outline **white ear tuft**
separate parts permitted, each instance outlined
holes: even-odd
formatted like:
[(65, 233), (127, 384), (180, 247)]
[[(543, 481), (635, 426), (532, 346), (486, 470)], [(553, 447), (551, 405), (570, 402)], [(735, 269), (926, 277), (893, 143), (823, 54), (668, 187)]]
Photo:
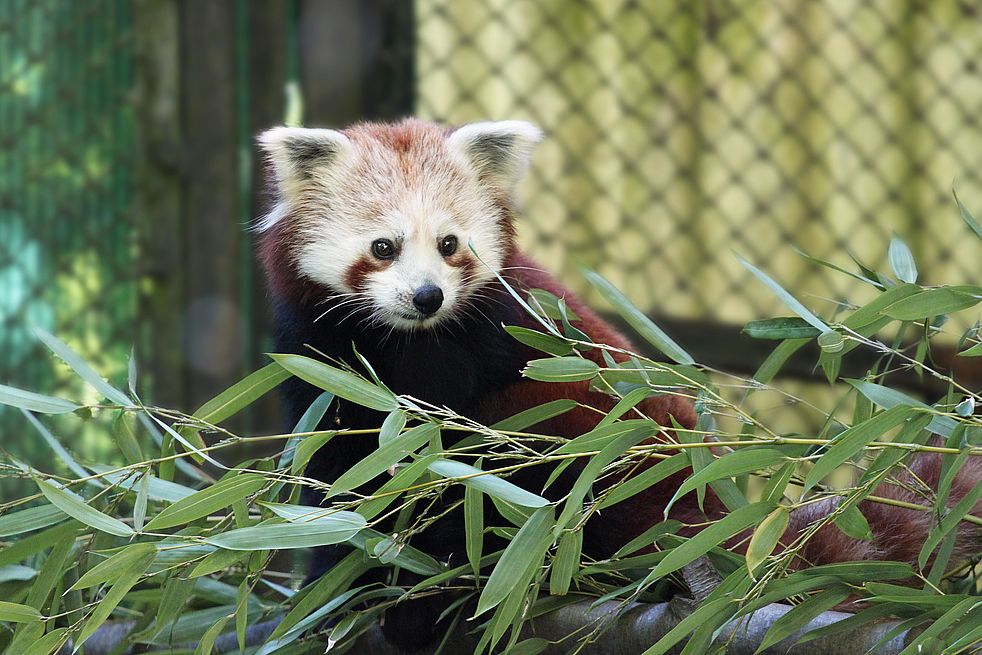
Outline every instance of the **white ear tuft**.
[(279, 192), (283, 196), (292, 195), (296, 188), (311, 178), (316, 169), (334, 166), (351, 147), (351, 142), (342, 132), (328, 129), (285, 127), (277, 127), (268, 130), (259, 135), (258, 142), (261, 148), (267, 155), (274, 169)]
[(476, 170), (480, 177), (494, 185), (508, 190), (512, 189), (521, 179), (528, 167), (532, 151), (543, 135), (540, 129), (531, 123), (523, 121), (475, 122), (458, 128), (447, 137), (447, 145), (450, 150), (461, 157)]

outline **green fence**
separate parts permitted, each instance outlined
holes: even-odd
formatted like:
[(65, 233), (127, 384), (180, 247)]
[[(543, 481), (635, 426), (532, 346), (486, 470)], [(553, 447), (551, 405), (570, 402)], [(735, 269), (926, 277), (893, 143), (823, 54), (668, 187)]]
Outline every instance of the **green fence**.
[[(31, 330), (36, 327), (60, 334), (103, 371), (113, 375), (126, 367), (127, 354), (138, 338), (137, 217), (134, 212), (134, 118), (130, 98), (135, 79), (131, 40), (132, 11), (129, 1), (4, 1), (0, 3), (0, 380), (40, 389), (63, 389), (70, 379), (39, 345)], [(24, 424), (19, 416), (12, 421), (9, 410), (0, 414), (0, 428), (7, 437)], [(3, 438), (3, 447), (18, 450), (36, 440)], [(78, 386), (70, 390), (78, 397), (86, 392)]]

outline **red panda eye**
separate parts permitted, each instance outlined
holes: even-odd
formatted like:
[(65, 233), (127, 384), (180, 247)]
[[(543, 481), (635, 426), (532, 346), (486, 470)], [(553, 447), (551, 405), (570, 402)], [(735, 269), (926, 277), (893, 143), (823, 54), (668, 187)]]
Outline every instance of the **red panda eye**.
[(458, 238), (450, 234), (442, 239), (439, 245), (439, 251), (443, 257), (447, 257), (452, 255), (456, 252), (458, 244)]
[(372, 244), (372, 253), (377, 259), (384, 260), (392, 259), (395, 255), (395, 248), (393, 242), (387, 239), (377, 239)]

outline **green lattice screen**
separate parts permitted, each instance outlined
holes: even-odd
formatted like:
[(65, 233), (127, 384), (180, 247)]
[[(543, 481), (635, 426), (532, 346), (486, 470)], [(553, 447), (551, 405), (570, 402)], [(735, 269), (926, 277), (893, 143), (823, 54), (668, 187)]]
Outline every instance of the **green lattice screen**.
[[(134, 84), (130, 2), (123, 0), (3, 0), (0, 4), (0, 382), (52, 393), (62, 391), (82, 399), (89, 393), (39, 346), (30, 329), (35, 326), (58, 334), (106, 374), (120, 374), (137, 334), (137, 246), (138, 220), (133, 211), (135, 150), (131, 96)], [(38, 443), (34, 435), (25, 434), (26, 423), (9, 408), (0, 408), (0, 441), (5, 449), (20, 453)]]
[(982, 43), (979, 4), (949, 0), (902, 2), (891, 0), (738, 0), (684, 2), (602, 0), (416, 0), (417, 113), (453, 123), (487, 119), (524, 118), (538, 123), (547, 133), (523, 193), (527, 212), (520, 236), (543, 264), (574, 282), (576, 260), (598, 268), (642, 306), (659, 315), (737, 324), (786, 310), (738, 265), (734, 250), (764, 266), (817, 310), (830, 310), (838, 298), (860, 299), (847, 277), (817, 268), (793, 254), (791, 244), (851, 268), (846, 249), (872, 265), (884, 267), (887, 244), (894, 230), (910, 242), (927, 283), (979, 282), (982, 267), (958, 220), (949, 189), (956, 177), (963, 201), (982, 208)]

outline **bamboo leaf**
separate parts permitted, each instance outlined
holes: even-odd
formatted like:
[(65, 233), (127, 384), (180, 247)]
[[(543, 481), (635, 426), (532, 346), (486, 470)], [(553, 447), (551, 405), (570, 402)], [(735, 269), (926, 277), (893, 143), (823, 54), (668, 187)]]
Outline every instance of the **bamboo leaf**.
[(787, 456), (779, 450), (767, 448), (761, 449), (740, 449), (713, 460), (699, 471), (688, 477), (678, 489), (667, 505), (664, 513), (667, 519), (670, 509), (679, 498), (703, 485), (725, 478), (730, 478), (764, 469), (787, 461)]
[(628, 300), (626, 296), (603, 277), (597, 273), (588, 269), (582, 269), (584, 275), (591, 285), (598, 290), (624, 320), (639, 334), (661, 352), (677, 363), (690, 365), (695, 363), (694, 359), (681, 347), (643, 313)]
[(848, 536), (856, 539), (868, 541), (872, 540), (873, 536), (870, 525), (860, 509), (856, 505), (851, 505), (842, 511), (840, 515), (836, 517), (834, 521), (836, 526), (844, 533)]
[(702, 604), (693, 612), (681, 620), (667, 633), (648, 649), (644, 651), (643, 655), (662, 655), (669, 650), (697, 628), (723, 612), (728, 612), (731, 616), (733, 601), (727, 598), (718, 598)]
[(21, 623), (40, 621), (42, 617), (40, 613), (37, 609), (22, 604), (0, 601), (0, 621), (4, 622)]
[(334, 481), (327, 495), (329, 497), (355, 489), (372, 480), (402, 460), (428, 442), (439, 432), (439, 426), (431, 423), (425, 423), (409, 430), (394, 438), (352, 466)]
[(888, 257), (891, 268), (899, 280), (908, 283), (915, 283), (918, 277), (918, 273), (912, 252), (905, 242), (898, 237), (894, 236), (891, 240), (888, 250)]
[(965, 350), (958, 353), (959, 356), (968, 357), (982, 357), (982, 342), (980, 342)]
[(243, 409), (290, 377), (291, 373), (279, 364), (274, 362), (252, 373), (202, 405), (194, 412), (193, 416), (211, 424), (216, 424), (234, 415)]
[(354, 374), (304, 356), (289, 354), (272, 354), (271, 358), (291, 373), (307, 382), (332, 393), (336, 396), (375, 410), (389, 412), (398, 408), (399, 404), (397, 398), (390, 392)]
[(567, 531), (561, 536), (555, 557), (550, 573), (549, 594), (561, 596), (567, 594), (573, 577), (579, 567), (581, 556), (583, 540), (583, 530)]
[(918, 556), (918, 564), (920, 568), (924, 569), (932, 552), (944, 538), (947, 533), (956, 528), (961, 520), (973, 509), (975, 505), (982, 497), (982, 484), (977, 484), (949, 510), (940, 523), (932, 528)]
[(341, 543), (349, 540), (367, 525), (365, 518), (353, 512), (337, 511), (332, 514), (304, 523), (266, 523), (249, 527), (236, 529), (203, 539), (208, 543), (224, 549), (245, 551), (266, 550), (278, 550), (311, 547)]
[[(464, 515), (465, 547), (466, 555), (476, 582), (480, 580), (480, 562), (483, 552), (484, 514), (484, 498), (478, 488), (473, 486), (467, 486), (464, 491), (464, 503), (463, 507)], [(480, 459), (476, 463), (480, 465)]]
[(0, 538), (12, 536), (47, 527), (67, 519), (68, 515), (56, 506), (51, 504), (43, 505), (9, 513), (0, 517)]
[(841, 603), (849, 597), (850, 593), (849, 588), (835, 587), (823, 591), (809, 598), (796, 606), (775, 621), (768, 630), (755, 653), (759, 653), (796, 633), (817, 616)]
[(414, 484), (422, 477), (430, 463), (437, 458), (438, 454), (430, 454), (419, 458), (415, 461), (405, 466), (400, 467), (396, 474), (387, 481), (372, 494), (374, 497), (359, 504), (356, 511), (370, 520), (374, 518), (399, 497), (399, 494), (392, 492), (401, 491)]
[(769, 319), (750, 321), (743, 327), (742, 332), (756, 339), (810, 339), (818, 336), (821, 332), (806, 321), (799, 317), (782, 317)]
[(145, 473), (137, 479), (130, 470), (117, 470), (113, 467), (99, 464), (88, 467), (105, 480), (126, 490), (138, 492), (143, 479), (147, 480), (149, 498), (156, 500), (174, 503), (192, 495), (197, 492), (189, 487), (153, 476)]
[(214, 645), (216, 640), (223, 632), (232, 615), (227, 615), (218, 619), (204, 634), (195, 649), (194, 655), (210, 655), (213, 651)]
[(964, 205), (960, 201), (953, 186), (952, 188), (952, 193), (962, 219), (975, 234), (981, 238), (982, 238), (982, 227)]
[(405, 411), (399, 410), (395, 410), (387, 416), (382, 425), (378, 437), (379, 445), (381, 446), (390, 441), (401, 434), (406, 424), (407, 419)]
[(104, 623), (119, 604), (139, 581), (153, 559), (153, 554), (146, 556), (144, 560), (133, 564), (131, 569), (123, 575), (119, 577), (100, 602), (96, 606), (77, 638), (75, 644), (76, 648), (84, 643)]
[(746, 553), (747, 568), (751, 576), (760, 565), (773, 551), (787, 528), (790, 517), (790, 512), (786, 506), (777, 506), (760, 524), (754, 531)]
[(757, 523), (774, 510), (775, 506), (773, 502), (762, 501), (738, 508), (672, 550), (658, 563), (645, 579), (647, 581), (657, 580), (683, 567), (745, 529)]
[[(84, 589), (115, 580), (121, 576), (139, 568), (148, 558), (152, 563), (157, 551), (157, 546), (151, 543), (140, 543), (127, 546), (110, 557), (97, 564), (80, 577), (68, 590)], [(146, 570), (149, 563), (148, 561), (142, 570)]]
[(44, 395), (0, 384), (0, 404), (16, 407), (24, 410), (47, 414), (60, 414), (73, 412), (80, 407), (76, 404), (63, 399)]
[(804, 491), (806, 492), (839, 466), (863, 450), (867, 444), (879, 438), (914, 414), (916, 410), (911, 406), (896, 405), (865, 421), (851, 427), (839, 434), (825, 452), (816, 462), (804, 479)]
[[(74, 474), (80, 478), (88, 477), (88, 473), (76, 461), (71, 455), (41, 422), (29, 411), (22, 409), (22, 413), (32, 425), (37, 430), (48, 445), (62, 461)], [(96, 484), (101, 485), (98, 481)]]
[(600, 370), (598, 365), (591, 360), (572, 356), (570, 357), (559, 357), (535, 360), (530, 361), (522, 371), (523, 376), (534, 380), (548, 382), (569, 382), (589, 380), (595, 377)]
[(573, 346), (563, 338), (541, 332), (527, 328), (516, 326), (505, 326), (505, 331), (518, 341), (525, 345), (540, 351), (559, 356), (567, 355), (573, 350)]
[(950, 313), (972, 307), (982, 301), (982, 296), (950, 287), (940, 287), (922, 291), (888, 306), (882, 310), (883, 314), (895, 319), (908, 321), (919, 320)]
[(820, 332), (824, 333), (830, 331), (830, 327), (826, 324), (803, 305), (772, 278), (742, 257), (738, 255), (737, 258), (741, 264), (751, 272), (756, 277), (767, 286), (793, 311), (801, 318)]
[(266, 485), (266, 480), (262, 475), (255, 473), (237, 473), (224, 478), (213, 485), (195, 493), (165, 508), (146, 525), (146, 531), (155, 531), (180, 525), (184, 525), (223, 509), (227, 509), (235, 502), (256, 493)]
[(489, 495), (523, 507), (536, 508), (549, 504), (548, 500), (534, 493), (527, 491), (508, 481), (495, 475), (483, 472), (479, 469), (464, 463), (443, 459), (437, 459), (428, 466), (429, 470), (445, 478), (457, 481), (464, 485), (478, 490)]
[(499, 605), (514, 589), (524, 586), (522, 580), (527, 570), (542, 558), (549, 544), (549, 538), (554, 516), (554, 507), (549, 505), (537, 509), (529, 518), (506, 548), (491, 574), (479, 598), (475, 616), (478, 616)]
[(87, 525), (98, 530), (122, 537), (128, 537), (134, 534), (134, 530), (124, 523), (103, 513), (87, 504), (82, 498), (73, 493), (50, 482), (34, 476), (34, 480), (45, 497), (54, 505), (70, 516)]
[[(866, 397), (874, 403), (885, 409), (889, 409), (899, 405), (904, 405), (926, 409), (934, 409), (929, 406), (901, 392), (885, 386), (863, 380), (845, 379), (845, 381), (857, 389)], [(932, 432), (946, 436), (950, 435), (957, 425), (954, 419), (944, 416), (936, 416), (928, 425), (926, 429)]]
[(547, 420), (563, 414), (577, 406), (575, 401), (567, 399), (560, 399), (545, 403), (521, 412), (498, 422), (491, 426), (494, 429), (502, 431), (518, 431), (527, 429)]
[(125, 394), (108, 383), (77, 354), (62, 341), (53, 335), (42, 329), (35, 327), (35, 334), (54, 354), (60, 358), (86, 382), (107, 399), (118, 405), (126, 407), (133, 405), (133, 401)]

